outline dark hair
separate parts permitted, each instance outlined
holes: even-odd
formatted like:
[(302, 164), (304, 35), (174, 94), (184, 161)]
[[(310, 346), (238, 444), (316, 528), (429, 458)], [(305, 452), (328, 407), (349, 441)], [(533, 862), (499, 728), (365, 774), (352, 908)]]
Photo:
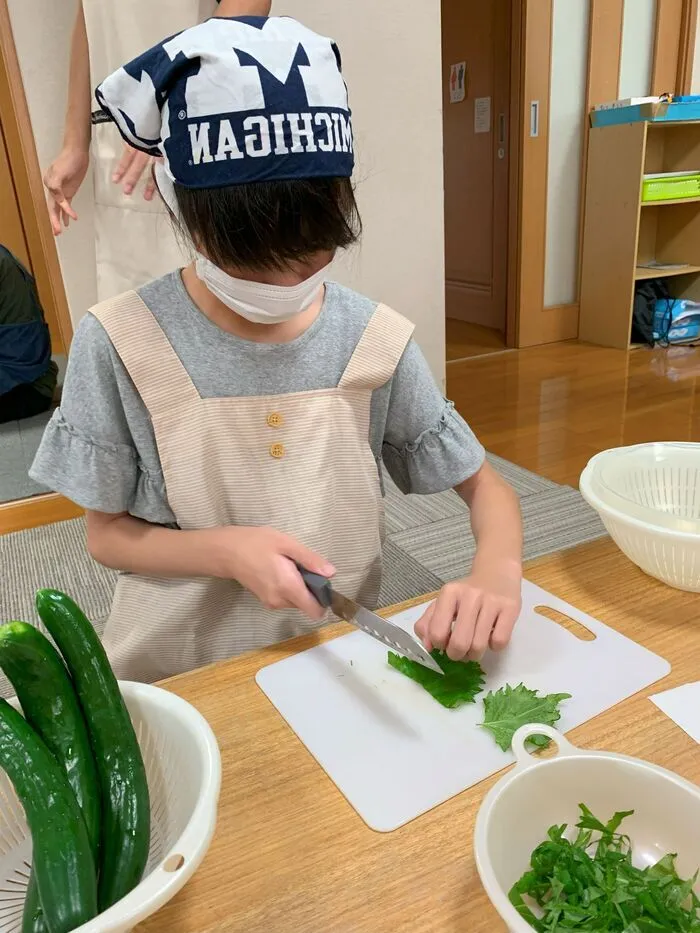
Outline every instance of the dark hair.
[(180, 222), (185, 232), (213, 263), (221, 267), (256, 270), (284, 269), (294, 262), (305, 261), (318, 252), (346, 248), (357, 242), (361, 231), (361, 222), (351, 181), (347, 178), (315, 178), (283, 181), (270, 181), (215, 188), (189, 189), (176, 183), (174, 187), (180, 212)]

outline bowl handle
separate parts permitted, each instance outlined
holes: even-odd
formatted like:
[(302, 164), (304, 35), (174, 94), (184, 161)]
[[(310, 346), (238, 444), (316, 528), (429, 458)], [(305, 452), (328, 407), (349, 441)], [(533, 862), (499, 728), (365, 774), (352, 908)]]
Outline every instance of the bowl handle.
[(557, 757), (578, 755), (582, 752), (567, 740), (562, 733), (548, 725), (533, 723), (520, 727), (515, 733), (512, 740), (512, 750), (516, 758), (516, 769), (520, 770), (528, 768), (538, 764), (540, 760), (532, 756), (525, 747), (527, 739), (535, 735), (546, 735), (554, 742), (557, 748)]

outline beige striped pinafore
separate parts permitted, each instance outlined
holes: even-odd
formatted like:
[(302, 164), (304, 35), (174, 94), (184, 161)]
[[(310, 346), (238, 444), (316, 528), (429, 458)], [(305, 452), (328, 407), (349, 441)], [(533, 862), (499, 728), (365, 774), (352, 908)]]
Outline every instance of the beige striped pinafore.
[[(382, 304), (373, 314), (336, 388), (270, 396), (202, 399), (153, 314), (133, 291), (91, 309), (105, 328), (152, 419), (168, 500), (180, 529), (201, 529), (227, 525), (269, 526), (291, 535), (330, 561), (337, 569), (337, 590), (367, 605), (373, 605), (379, 593), (384, 516), (379, 473), (369, 440), (371, 392), (391, 379), (413, 330), (412, 324)], [(170, 579), (121, 574), (103, 639), (118, 677), (150, 682), (301, 634), (326, 622), (311, 622), (296, 610), (269, 611), (235, 581), (210, 578)]]

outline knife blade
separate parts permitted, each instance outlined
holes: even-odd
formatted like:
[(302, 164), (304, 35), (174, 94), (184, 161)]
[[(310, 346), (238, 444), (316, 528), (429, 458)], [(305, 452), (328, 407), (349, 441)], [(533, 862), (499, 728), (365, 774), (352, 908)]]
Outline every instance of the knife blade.
[(334, 590), (329, 579), (309, 571), (297, 565), (303, 580), (309, 590), (322, 607), (331, 609), (335, 615), (365, 632), (391, 650), (440, 674), (444, 673), (440, 667), (420, 641), (397, 625), (384, 619)]

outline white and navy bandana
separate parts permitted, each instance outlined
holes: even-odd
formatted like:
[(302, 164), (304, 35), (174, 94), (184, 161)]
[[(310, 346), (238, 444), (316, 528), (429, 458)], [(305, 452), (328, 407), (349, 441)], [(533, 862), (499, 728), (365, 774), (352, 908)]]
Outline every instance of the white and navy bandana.
[(232, 19), (214, 18), (163, 41), (108, 77), (96, 90), (97, 102), (130, 145), (151, 155), (164, 157), (164, 170), (172, 180), (188, 188), (207, 188), (261, 181), (322, 177), (350, 177), (353, 169), (353, 138), (346, 86), (341, 73), (339, 52), (332, 40), (317, 35), (293, 19), (248, 17)]

